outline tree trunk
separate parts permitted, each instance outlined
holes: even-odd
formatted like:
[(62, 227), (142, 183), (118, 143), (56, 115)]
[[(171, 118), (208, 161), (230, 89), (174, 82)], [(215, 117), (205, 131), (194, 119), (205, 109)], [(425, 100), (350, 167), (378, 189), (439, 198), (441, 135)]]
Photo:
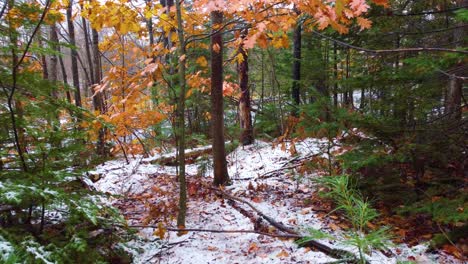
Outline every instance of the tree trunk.
[[(50, 56), (49, 70), (49, 74), (48, 79), (55, 85), (57, 84), (58, 78), (58, 57), (55, 53)], [(52, 24), (50, 27), (49, 37), (51, 45), (50, 48), (56, 52), (58, 51), (58, 37), (56, 24)], [(52, 92), (52, 96), (55, 98), (58, 98), (57, 91), (55, 87)]]
[[(241, 135), (240, 141), (243, 146), (252, 144), (254, 140), (253, 133), (251, 114), (251, 102), (249, 84), (248, 73), (249, 69), (248, 60), (248, 55), (242, 43), (239, 48), (239, 53), (241, 54), (242, 58), (241, 62), (238, 62), (238, 68), (239, 82), (241, 93), (239, 101), (239, 117), (240, 121)], [(244, 32), (242, 38), (243, 40), (245, 37), (247, 32)]]
[[(344, 93), (344, 102), (346, 106), (347, 107), (352, 109), (353, 107), (353, 91), (352, 87), (349, 86), (349, 81), (347, 85), (346, 84), (346, 89)], [(350, 77), (350, 50), (348, 47), (346, 55), (346, 79), (349, 79)]]
[[(18, 57), (16, 48), (12, 46), (11, 53), (12, 85), (11, 89), (8, 93), (3, 86), (4, 90), (7, 94), (7, 104), (8, 108), (15, 141), (15, 145), (20, 159), (22, 168), (25, 173), (28, 169), (24, 155), (27, 152), (25, 139), (24, 134), (24, 130), (20, 126), (21, 122), (23, 118), (23, 108), (22, 104), (20, 100), (15, 99), (15, 92), (17, 88), (17, 79), (19, 58)], [(18, 34), (15, 28), (9, 23), (9, 37), (11, 43), (17, 43), (18, 40), (17, 37)], [(15, 0), (8, 0), (8, 11), (10, 11), (14, 8), (15, 4)]]
[(214, 171), (214, 185), (218, 186), (227, 184), (229, 181), (225, 152), (224, 137), (224, 120), (223, 97), (223, 51), (222, 32), (218, 31), (223, 22), (223, 13), (219, 11), (212, 11), (211, 14), (212, 25), (211, 48), (211, 100), (212, 108), (211, 112), (212, 122), (213, 149)]
[[(98, 32), (94, 29), (92, 29), (92, 40), (93, 62), (93, 67), (91, 71), (95, 79), (94, 80), (95, 85), (99, 84), (101, 80), (101, 66), (99, 48), (98, 46), (99, 42), (99, 37)], [(94, 110), (102, 114), (105, 113), (104, 100), (102, 92), (93, 91), (94, 95), (93, 96), (93, 102)], [(98, 155), (103, 156), (103, 157), (107, 156), (107, 152), (105, 146), (105, 129), (100, 127), (98, 134), (97, 151)]]
[(337, 45), (338, 44), (334, 43), (333, 51), (334, 55), (334, 79), (333, 98), (333, 103), (335, 107), (335, 109), (338, 105), (338, 50)]
[[(302, 27), (299, 22), (294, 30), (293, 37), (293, 62), (292, 73), (293, 81), (291, 93), (294, 106), (298, 106), (300, 103), (300, 97), (301, 65), (301, 41)], [(292, 113), (294, 116), (298, 116), (298, 110), (299, 109), (295, 108)]]
[[(456, 77), (456, 74), (452, 74), (449, 78), (447, 94), (445, 105), (445, 113), (448, 119), (460, 121), (462, 116), (461, 99), (462, 99), (463, 81), (462, 79)], [(457, 23), (458, 28), (453, 31), (453, 39), (455, 44), (455, 48), (464, 47), (464, 38), (466, 35), (466, 28), (463, 26), (465, 22), (461, 21)], [(457, 7), (463, 7), (468, 5), (468, 0), (456, 0)]]
[(73, 0), (69, 0), (69, 4), (66, 11), (67, 21), (69, 36), (70, 45), (72, 45), (71, 52), (71, 57), (72, 75), (74, 91), (75, 103), (76, 107), (81, 107), (82, 105), (79, 79), (78, 64), (77, 58), (78, 54), (76, 48), (75, 31), (73, 22), (72, 13)]
[[(66, 92), (67, 101), (71, 104), (72, 100), (70, 92), (68, 89), (68, 79), (65, 67), (64, 62), (61, 56), (59, 56), (59, 62), (62, 76), (62, 80), (65, 86)], [(61, 53), (60, 48), (60, 46), (58, 46), (58, 52)]]
[[(89, 75), (90, 83), (84, 87), (87, 87), (85, 91), (86, 96), (88, 92), (89, 94), (89, 86), (95, 83), (96, 83), (94, 74), (93, 69), (93, 63), (91, 53), (91, 48), (89, 32), (86, 19), (82, 16), (82, 24), (84, 36), (85, 44), (85, 48), (86, 58), (88, 63)], [(80, 3), (81, 9), (83, 9), (82, 3)], [(83, 69), (85, 68), (83, 64)]]
[(186, 51), (184, 31), (182, 20), (181, 0), (176, 0), (176, 11), (178, 39), (179, 44), (178, 51), (179, 58), (183, 60), (178, 63), (178, 70), (180, 90), (179, 99), (176, 111), (176, 137), (178, 140), (177, 144), (178, 150), (178, 164), (179, 168), (178, 172), (179, 188), (179, 210), (177, 220), (177, 227), (185, 227), (185, 222), (187, 207), (187, 191), (185, 171), (185, 106), (186, 84), (186, 70), (185, 61)]

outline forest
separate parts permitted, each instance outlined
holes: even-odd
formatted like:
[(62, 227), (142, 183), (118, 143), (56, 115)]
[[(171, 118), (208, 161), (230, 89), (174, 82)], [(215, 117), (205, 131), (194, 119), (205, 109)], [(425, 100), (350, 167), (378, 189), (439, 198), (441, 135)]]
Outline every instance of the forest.
[(329, 263), (392, 264), (464, 263), (468, 262), (468, 145), (467, 64), (468, 0), (25, 0), (0, 0), (0, 263), (247, 263)]

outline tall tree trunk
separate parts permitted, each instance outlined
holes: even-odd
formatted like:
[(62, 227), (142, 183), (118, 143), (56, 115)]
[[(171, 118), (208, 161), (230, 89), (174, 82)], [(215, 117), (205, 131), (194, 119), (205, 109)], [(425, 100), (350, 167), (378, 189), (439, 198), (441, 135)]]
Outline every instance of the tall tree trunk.
[[(50, 56), (49, 71), (49, 76), (48, 80), (54, 84), (55, 85), (57, 84), (58, 78), (58, 57), (55, 53)], [(52, 24), (50, 27), (49, 37), (51, 45), (50, 48), (56, 52), (58, 51), (58, 37), (56, 24)], [(52, 96), (57, 99), (58, 97), (57, 91), (55, 87), (54, 88), (52, 92)]]
[[(346, 89), (344, 93), (344, 101), (345, 105), (349, 108), (353, 108), (353, 90), (351, 86), (350, 88), (349, 81), (347, 85), (346, 84)], [(346, 55), (346, 79), (349, 79), (350, 77), (350, 50), (348, 47)]]
[[(16, 147), (21, 163), (22, 168), (25, 173), (28, 169), (24, 155), (27, 152), (25, 139), (24, 134), (24, 130), (20, 126), (18, 121), (22, 121), (23, 111), (23, 107), (21, 101), (15, 98), (15, 93), (17, 86), (17, 77), (19, 64), (19, 59), (17, 53), (16, 46), (12, 44), (11, 53), (11, 57), (12, 61), (11, 65), (12, 73), (12, 86), (10, 91), (6, 92), (5, 87), (2, 87), (7, 95), (7, 104), (10, 116), (11, 123)], [(10, 42), (13, 44), (17, 43), (18, 39), (18, 33), (14, 27), (9, 23), (9, 34)], [(8, 0), (8, 10), (10, 11), (14, 8), (15, 4), (15, 0)]]
[(185, 65), (186, 47), (183, 24), (182, 21), (182, 9), (180, 0), (176, 0), (176, 12), (178, 39), (179, 44), (178, 51), (179, 58), (184, 59), (178, 63), (178, 70), (180, 90), (179, 99), (177, 106), (176, 127), (176, 137), (178, 140), (178, 163), (179, 171), (178, 169), (179, 191), (179, 210), (177, 220), (178, 227), (185, 227), (185, 222), (187, 207), (187, 191), (185, 171), (185, 106), (186, 84), (186, 67)]
[[(94, 29), (92, 29), (92, 40), (93, 62), (93, 67), (91, 71), (93, 73), (95, 85), (99, 84), (101, 80), (101, 64), (99, 48), (98, 46), (99, 42), (99, 37), (98, 32)], [(103, 93), (99, 92), (93, 91), (94, 95), (93, 96), (93, 102), (94, 110), (102, 114), (105, 113), (104, 100)], [(98, 134), (97, 150), (98, 155), (103, 156), (103, 157), (107, 156), (107, 152), (105, 146), (105, 128), (100, 128)]]
[[(460, 121), (462, 116), (461, 102), (463, 93), (462, 94), (463, 86), (463, 80), (456, 77), (456, 74), (452, 74), (449, 78), (446, 101), (445, 104), (445, 113), (449, 119)], [(455, 48), (464, 47), (464, 38), (466, 35), (466, 28), (463, 26), (465, 22), (461, 21), (457, 23), (458, 28), (453, 31), (453, 39), (455, 44)], [(457, 7), (464, 7), (468, 6), (468, 0), (456, 0)]]
[(225, 153), (224, 126), (223, 92), (223, 45), (222, 34), (219, 30), (223, 22), (223, 13), (220, 11), (212, 11), (211, 14), (212, 25), (211, 48), (211, 100), (212, 108), (211, 112), (212, 122), (213, 149), (214, 171), (214, 185), (218, 186), (228, 184), (229, 178)]
[[(88, 81), (91, 81), (84, 87), (86, 87), (85, 91), (85, 95), (89, 93), (89, 87), (96, 82), (93, 70), (93, 62), (91, 54), (91, 48), (89, 32), (87, 23), (86, 19), (82, 16), (82, 24), (84, 36), (85, 44), (85, 50), (87, 62), (88, 62), (89, 76), (90, 77)], [(83, 10), (83, 5), (81, 1), (80, 5), (82, 10)], [(83, 64), (83, 69), (85, 69), (84, 65)]]
[[(238, 68), (239, 82), (241, 93), (239, 101), (239, 117), (240, 121), (241, 135), (240, 141), (243, 146), (252, 144), (254, 140), (253, 133), (251, 114), (251, 103), (249, 83), (248, 74), (249, 69), (248, 60), (248, 55), (242, 43), (239, 48), (239, 52), (242, 58), (240, 63), (238, 61)], [(241, 34), (243, 34), (242, 39), (246, 37), (247, 30)]]
[[(68, 78), (64, 63), (64, 62), (61, 56), (59, 56), (59, 62), (61, 71), (62, 79), (63, 82), (65, 86), (67, 100), (71, 105), (72, 101), (72, 100), (70, 92), (68, 88)], [(60, 46), (58, 46), (58, 52), (61, 53), (60, 48)]]
[(337, 44), (335, 41), (333, 45), (334, 61), (334, 79), (333, 98), (333, 103), (335, 107), (335, 109), (338, 105), (338, 49)]
[[(299, 22), (294, 30), (293, 37), (293, 61), (292, 74), (293, 80), (291, 94), (294, 106), (298, 106), (300, 103), (300, 95), (301, 67), (301, 44), (302, 26)], [(298, 108), (294, 108), (292, 115), (297, 116), (298, 114)]]
[[(46, 54), (41, 54), (42, 73), (42, 77), (43, 79), (47, 79), (49, 78), (48, 74), (47, 59), (45, 55)], [(38, 44), (41, 48), (43, 46), (42, 37), (43, 32), (42, 31), (42, 26), (39, 30), (39, 34), (37, 38)]]
[(82, 106), (81, 97), (79, 77), (78, 66), (78, 59), (77, 61), (78, 54), (76, 48), (75, 32), (73, 20), (72, 16), (73, 0), (69, 0), (69, 4), (66, 11), (68, 31), (69, 33), (69, 41), (72, 46), (71, 51), (71, 57), (72, 75), (74, 91), (75, 103), (76, 106), (80, 107)]

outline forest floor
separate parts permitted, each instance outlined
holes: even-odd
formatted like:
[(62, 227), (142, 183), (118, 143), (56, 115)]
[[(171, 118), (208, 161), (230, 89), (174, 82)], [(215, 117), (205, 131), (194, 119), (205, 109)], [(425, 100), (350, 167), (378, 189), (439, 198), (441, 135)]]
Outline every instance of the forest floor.
[[(138, 228), (140, 238), (130, 242), (127, 247), (135, 249), (134, 263), (310, 263), (325, 263), (337, 260), (321, 252), (299, 247), (292, 239), (283, 239), (252, 233), (228, 233), (192, 232), (179, 236), (174, 232), (168, 232), (164, 227), (176, 227), (175, 222), (178, 194), (178, 185), (175, 181), (176, 167), (153, 164), (162, 154), (148, 158), (136, 157), (128, 164), (122, 159), (109, 161), (97, 167), (91, 174), (100, 174), (100, 179), (93, 184), (97, 190), (114, 195), (109, 198), (111, 203), (121, 210), (129, 225)], [(228, 155), (228, 171), (233, 183), (225, 188), (225, 192), (248, 201), (264, 214), (287, 226), (306, 234), (308, 228), (318, 229), (331, 235), (338, 240), (323, 239), (319, 242), (332, 247), (356, 252), (351, 248), (339, 242), (343, 239), (346, 225), (336, 214), (329, 214), (332, 209), (328, 203), (319, 201), (316, 195), (318, 190), (312, 180), (320, 175), (315, 171), (306, 171), (298, 179), (292, 170), (301, 168), (298, 164), (305, 158), (322, 156), (322, 152), (327, 142), (319, 139), (308, 139), (294, 144), (296, 155), (291, 155), (291, 143), (277, 144), (257, 141), (251, 146), (239, 147)], [(196, 162), (187, 165), (188, 192), (189, 196), (186, 228), (218, 230), (257, 230), (255, 219), (246, 216), (245, 211), (252, 209), (243, 205), (235, 206), (217, 194), (211, 187), (212, 177), (209, 160), (200, 159)], [(366, 257), (372, 263), (394, 263), (406, 261), (413, 261), (417, 263), (463, 263), (443, 252), (427, 253), (427, 242), (410, 247), (404, 244), (393, 245), (387, 252), (374, 251)]]

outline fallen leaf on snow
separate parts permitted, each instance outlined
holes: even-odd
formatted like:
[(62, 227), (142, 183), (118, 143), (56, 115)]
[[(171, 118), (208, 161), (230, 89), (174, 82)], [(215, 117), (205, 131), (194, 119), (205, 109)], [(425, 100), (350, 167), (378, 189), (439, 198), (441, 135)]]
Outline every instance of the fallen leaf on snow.
[(285, 250), (283, 250), (278, 254), (275, 256), (280, 258), (284, 257), (288, 257), (289, 256), (289, 252), (288, 254)]

